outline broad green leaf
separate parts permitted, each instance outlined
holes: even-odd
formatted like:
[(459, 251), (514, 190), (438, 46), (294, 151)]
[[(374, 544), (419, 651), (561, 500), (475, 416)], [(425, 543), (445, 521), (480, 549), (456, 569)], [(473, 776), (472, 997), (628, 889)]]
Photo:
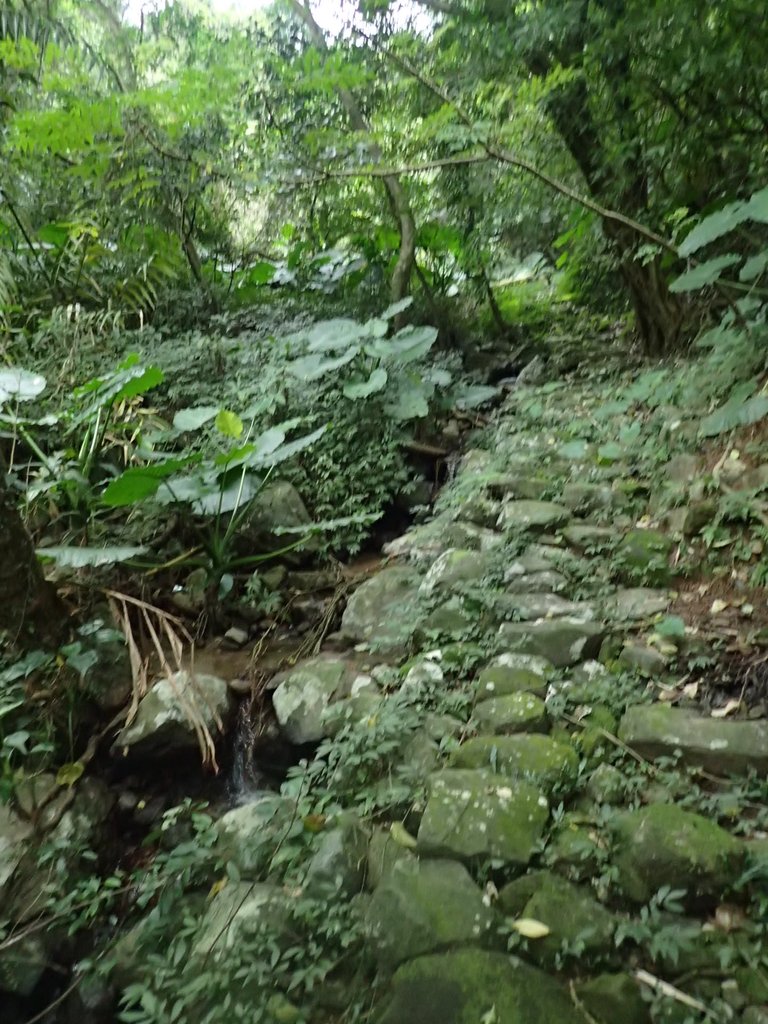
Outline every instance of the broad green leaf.
[(135, 504), (155, 494), (162, 481), (201, 457), (194, 455), (184, 459), (171, 459), (159, 464), (142, 467), (132, 467), (126, 470), (118, 477), (110, 482), (101, 497), (102, 504), (112, 507), (123, 507)]
[(386, 320), (392, 319), (412, 306), (414, 300), (412, 296), (408, 296), (394, 303), (387, 307), (381, 315), (381, 319)]
[(753, 424), (764, 418), (768, 413), (768, 395), (759, 394), (745, 401), (736, 401), (730, 400), (704, 419), (700, 423), (699, 434), (704, 437), (712, 437), (739, 427)]
[(544, 923), (534, 919), (528, 918), (520, 918), (511, 922), (511, 927), (523, 937), (534, 940), (543, 938), (547, 936), (551, 933), (551, 929)]
[(238, 415), (231, 411), (222, 409), (217, 414), (215, 420), (215, 426), (218, 431), (225, 436), (236, 439), (242, 435), (244, 428), (243, 422)]
[(438, 333), (436, 328), (428, 326), (415, 327), (409, 326), (400, 331), (390, 339), (379, 342), (385, 353), (383, 358), (395, 360), (401, 363), (409, 363), (426, 355), (437, 339)]
[(465, 410), (477, 408), (487, 402), (498, 396), (500, 388), (488, 385), (467, 385), (457, 389), (454, 393), (454, 403), (458, 409)]
[(59, 546), (52, 546), (44, 548), (38, 548), (36, 552), (40, 559), (54, 561), (58, 566), (71, 568), (98, 567), (127, 561), (147, 552), (147, 548), (143, 546), (115, 546), (93, 547)]
[(768, 186), (752, 195), (746, 205), (747, 216), (752, 220), (764, 223), (768, 223)]
[(395, 398), (386, 405), (386, 411), (394, 420), (402, 422), (427, 416), (429, 411), (428, 400), (434, 388), (430, 389), (422, 383), (411, 382), (401, 387)]
[(685, 621), (680, 616), (669, 615), (664, 618), (655, 626), (655, 630), (660, 636), (671, 637), (685, 637)]
[(748, 204), (741, 202), (734, 202), (707, 216), (688, 234), (679, 247), (679, 252), (682, 257), (688, 257), (706, 245), (718, 239), (749, 218)]
[(703, 263), (682, 274), (670, 284), (670, 291), (677, 293), (692, 291), (702, 288), (715, 282), (720, 276), (721, 271), (740, 262), (742, 258), (735, 254), (727, 254), (713, 258)]
[(324, 433), (327, 428), (326, 424), (307, 435), (302, 436), (279, 447), (249, 460), (249, 464), (255, 468), (264, 467), (270, 467), (286, 461), (315, 443)]
[(219, 406), (204, 406), (191, 407), (180, 410), (174, 415), (173, 422), (173, 427), (177, 430), (182, 432), (193, 431), (197, 430), (207, 422), (214, 418), (219, 411)]
[(358, 346), (353, 346), (337, 358), (324, 358), (318, 354), (311, 355), (291, 361), (288, 365), (290, 372), (299, 379), (307, 382), (315, 380), (349, 363), (358, 354), (359, 350)]
[(386, 385), (388, 377), (387, 372), (382, 367), (374, 369), (367, 380), (356, 381), (352, 381), (343, 386), (343, 393), (348, 399), (355, 400), (368, 397), (372, 394), (382, 390)]
[(161, 369), (155, 366), (150, 366), (133, 376), (122, 385), (114, 395), (114, 401), (120, 401), (138, 396), (145, 393), (163, 382), (164, 375)]
[(317, 322), (307, 332), (308, 351), (317, 353), (329, 351), (337, 351), (358, 343), (365, 332), (364, 328), (356, 321), (348, 318), (339, 318)]
[(46, 379), (41, 375), (19, 368), (12, 367), (0, 370), (0, 403), (13, 399), (15, 401), (26, 401), (36, 397), (46, 388)]
[(764, 249), (746, 261), (739, 274), (739, 279), (746, 282), (755, 280), (763, 274), (768, 266), (768, 249)]

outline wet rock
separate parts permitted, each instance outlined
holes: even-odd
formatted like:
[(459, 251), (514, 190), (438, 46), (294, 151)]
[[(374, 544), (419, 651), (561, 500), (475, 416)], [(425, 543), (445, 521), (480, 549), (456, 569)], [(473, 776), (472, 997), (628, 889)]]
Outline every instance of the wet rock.
[(545, 532), (549, 530), (555, 530), (565, 525), (570, 519), (571, 515), (570, 510), (561, 505), (551, 502), (528, 500), (507, 501), (502, 507), (498, 522), (498, 528), (507, 531), (524, 531)]
[(618, 870), (620, 887), (629, 898), (639, 903), (645, 903), (662, 885), (686, 890), (690, 901), (702, 897), (716, 897), (737, 878), (745, 857), (745, 845), (707, 818), (668, 804), (653, 804), (639, 810), (618, 815), (613, 824), (617, 845), (614, 862)]
[(499, 630), (500, 637), (512, 648), (522, 653), (534, 654), (545, 658), (557, 667), (566, 667), (596, 656), (605, 634), (605, 628), (596, 622), (577, 618), (564, 617), (556, 620), (544, 620), (522, 623), (504, 623)]
[(354, 642), (363, 642), (385, 655), (405, 655), (419, 618), (418, 590), (421, 582), (420, 574), (408, 566), (394, 566), (383, 570), (362, 584), (350, 597), (343, 615), (341, 633)]
[(639, 579), (646, 583), (657, 586), (662, 586), (670, 583), (672, 572), (667, 560), (674, 545), (673, 539), (660, 531), (649, 529), (636, 529), (627, 533), (617, 547), (616, 554), (626, 573), (631, 579)]
[(450, 549), (482, 551), (488, 551), (499, 545), (503, 540), (503, 536), (496, 532), (473, 524), (456, 521), (451, 513), (442, 513), (431, 520), (408, 531), (400, 537), (386, 544), (383, 549), (385, 555), (395, 558), (406, 557), (415, 563), (431, 562), (441, 554)]
[(619, 737), (644, 757), (653, 758), (672, 755), (676, 751), (681, 751), (684, 763), (698, 766), (719, 774), (744, 774), (752, 770), (763, 776), (768, 770), (768, 721), (762, 720), (748, 721), (707, 718), (689, 711), (662, 704), (631, 707), (625, 714), (620, 724)]
[(360, 820), (350, 813), (339, 816), (334, 826), (321, 834), (317, 848), (309, 863), (303, 885), (304, 890), (309, 897), (319, 898), (333, 894), (353, 895), (363, 888), (369, 840), (369, 833)]
[(537, 733), (547, 732), (549, 725), (546, 706), (543, 700), (530, 693), (514, 693), (509, 695), (486, 699), (477, 704), (473, 712), (473, 719), (480, 733), (505, 734), (532, 732)]
[(430, 594), (437, 590), (452, 590), (458, 585), (479, 581), (493, 568), (493, 558), (486, 552), (456, 549), (449, 549), (439, 556), (429, 569), (420, 587), (420, 591), (425, 594)]
[(504, 578), (507, 583), (524, 576), (552, 570), (553, 564), (553, 555), (550, 549), (540, 545), (531, 545), (523, 554), (516, 557), (505, 569)]
[(418, 832), (419, 851), (431, 856), (465, 859), (492, 857), (524, 866), (530, 860), (546, 823), (549, 812), (547, 800), (537, 787), (526, 781), (502, 778), (487, 771), (447, 770), (433, 774), (429, 779), (427, 803)]
[(484, 1019), (506, 1024), (584, 1024), (569, 997), (553, 978), (541, 971), (503, 954), (470, 949), (420, 957), (400, 967), (393, 977), (391, 995), (377, 1024), (477, 1024)]
[(566, 786), (575, 779), (578, 768), (578, 756), (572, 747), (546, 736), (534, 734), (520, 734), (511, 736), (481, 736), (466, 741), (453, 753), (450, 763), (452, 767), (468, 769), (492, 769), (505, 778), (527, 778), (549, 791), (555, 786)]
[[(559, 952), (564, 943), (574, 946), (578, 942), (588, 959), (605, 953), (612, 947), (616, 921), (613, 915), (591, 896), (587, 889), (581, 888), (550, 872), (538, 872), (534, 876), (536, 885), (532, 893), (525, 903), (519, 916), (541, 922), (551, 930), (549, 935), (531, 944), (527, 955), (540, 965), (553, 967)], [(506, 906), (505, 889), (499, 893), (499, 907), (507, 913), (516, 912)]]
[(487, 942), (494, 918), (492, 910), (485, 904), (483, 894), (462, 864), (449, 860), (420, 860), (412, 858), (398, 861), (375, 891), (366, 913), (365, 924), (381, 971), (391, 971), (404, 961), (452, 946)]
[(319, 656), (304, 661), (274, 679), (277, 684), (272, 696), (274, 711), (282, 732), (290, 742), (300, 744), (317, 741), (327, 734), (327, 725), (324, 719), (324, 713), (333, 700), (346, 695), (351, 681), (352, 671), (347, 662), (340, 659)]
[(576, 985), (576, 992), (580, 1001), (598, 1024), (615, 1024), (619, 1021), (623, 1024), (651, 1024), (650, 1006), (643, 998), (638, 984), (631, 975), (624, 973), (602, 975)]
[(494, 697), (501, 697), (527, 691), (543, 697), (555, 669), (551, 662), (539, 656), (509, 652), (497, 656), (481, 672), (477, 681), (477, 696), (479, 701)]
[(665, 611), (669, 606), (671, 598), (668, 592), (650, 588), (639, 587), (618, 590), (606, 603), (605, 611), (609, 618), (627, 621), (639, 621), (653, 616)]
[(134, 720), (121, 731), (113, 746), (113, 752), (118, 753), (128, 750), (133, 754), (145, 756), (198, 749), (198, 736), (194, 722), (202, 723), (214, 739), (223, 733), (231, 719), (234, 708), (227, 682), (217, 676), (179, 672), (172, 676), (158, 680), (141, 700)]

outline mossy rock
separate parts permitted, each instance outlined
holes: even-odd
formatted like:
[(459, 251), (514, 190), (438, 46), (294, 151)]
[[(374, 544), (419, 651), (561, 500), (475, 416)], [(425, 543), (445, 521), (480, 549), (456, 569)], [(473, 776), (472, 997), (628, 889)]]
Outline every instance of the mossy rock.
[(584, 1024), (566, 991), (549, 975), (516, 959), (497, 953), (466, 949), (448, 953), (420, 957), (402, 966), (394, 975), (390, 996), (375, 1024), (479, 1024), (484, 1019), (502, 1024)]
[(477, 681), (477, 691), (478, 701), (494, 697), (501, 697), (522, 692), (531, 692), (541, 697), (545, 695), (549, 682), (555, 671), (554, 667), (547, 659), (533, 655), (529, 655), (509, 652), (499, 655), (481, 671)]
[(546, 705), (540, 698), (530, 693), (514, 693), (507, 696), (496, 697), (484, 700), (475, 706), (472, 717), (480, 732), (499, 734), (530, 733), (547, 733), (549, 725)]
[(624, 973), (604, 974), (576, 985), (576, 994), (587, 1011), (598, 1024), (651, 1024), (650, 1006), (643, 998), (638, 984), (631, 975)]
[(567, 667), (595, 657), (598, 653), (605, 634), (605, 627), (594, 621), (564, 617), (553, 620), (544, 619), (532, 622), (516, 623), (504, 623), (499, 630), (499, 637), (515, 651), (544, 657), (556, 667)]
[(502, 776), (509, 778), (529, 778), (546, 790), (559, 786), (567, 786), (575, 780), (578, 769), (579, 759), (574, 749), (547, 736), (532, 734), (522, 734), (510, 736), (479, 736), (465, 742), (451, 755), (451, 766), (459, 768), (486, 769), (492, 768)]
[(670, 537), (660, 531), (649, 529), (635, 529), (627, 533), (616, 548), (617, 558), (622, 567), (622, 575), (631, 580), (638, 580), (654, 586), (664, 586), (671, 581), (672, 571), (668, 561), (674, 542)]

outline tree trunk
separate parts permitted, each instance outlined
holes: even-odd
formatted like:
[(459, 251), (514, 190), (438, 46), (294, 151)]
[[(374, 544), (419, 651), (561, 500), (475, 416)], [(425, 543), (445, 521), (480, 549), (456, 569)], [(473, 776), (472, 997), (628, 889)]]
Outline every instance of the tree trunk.
[(18, 512), (13, 494), (7, 486), (4, 467), (0, 465), (0, 644), (25, 650), (38, 646), (51, 647), (59, 643), (66, 629), (67, 613), (53, 586), (46, 581), (36, 556), (31, 539)]
[[(391, 284), (391, 297), (393, 302), (397, 302), (408, 295), (411, 277), (415, 264), (416, 230), (415, 220), (405, 188), (397, 175), (386, 175), (382, 180), (394, 215), (398, 222), (400, 234), (400, 247), (397, 262), (393, 272)], [(314, 19), (308, 0), (289, 0), (293, 9), (306, 25), (313, 43), (321, 52), (328, 53), (328, 47), (323, 31)], [(347, 88), (338, 87), (338, 94), (353, 129), (359, 132), (370, 132), (370, 126), (354, 96)], [(381, 149), (374, 143), (369, 148), (374, 162), (379, 163), (382, 157)]]

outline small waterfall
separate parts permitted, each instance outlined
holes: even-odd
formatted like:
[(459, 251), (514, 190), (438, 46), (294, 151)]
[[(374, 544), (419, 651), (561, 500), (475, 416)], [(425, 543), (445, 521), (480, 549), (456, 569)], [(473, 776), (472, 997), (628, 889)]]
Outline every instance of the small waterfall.
[(254, 753), (259, 733), (259, 714), (258, 701), (251, 699), (242, 700), (238, 708), (233, 740), (231, 766), (227, 783), (227, 794), (233, 806), (254, 802), (269, 794), (271, 790), (265, 777), (256, 764)]

